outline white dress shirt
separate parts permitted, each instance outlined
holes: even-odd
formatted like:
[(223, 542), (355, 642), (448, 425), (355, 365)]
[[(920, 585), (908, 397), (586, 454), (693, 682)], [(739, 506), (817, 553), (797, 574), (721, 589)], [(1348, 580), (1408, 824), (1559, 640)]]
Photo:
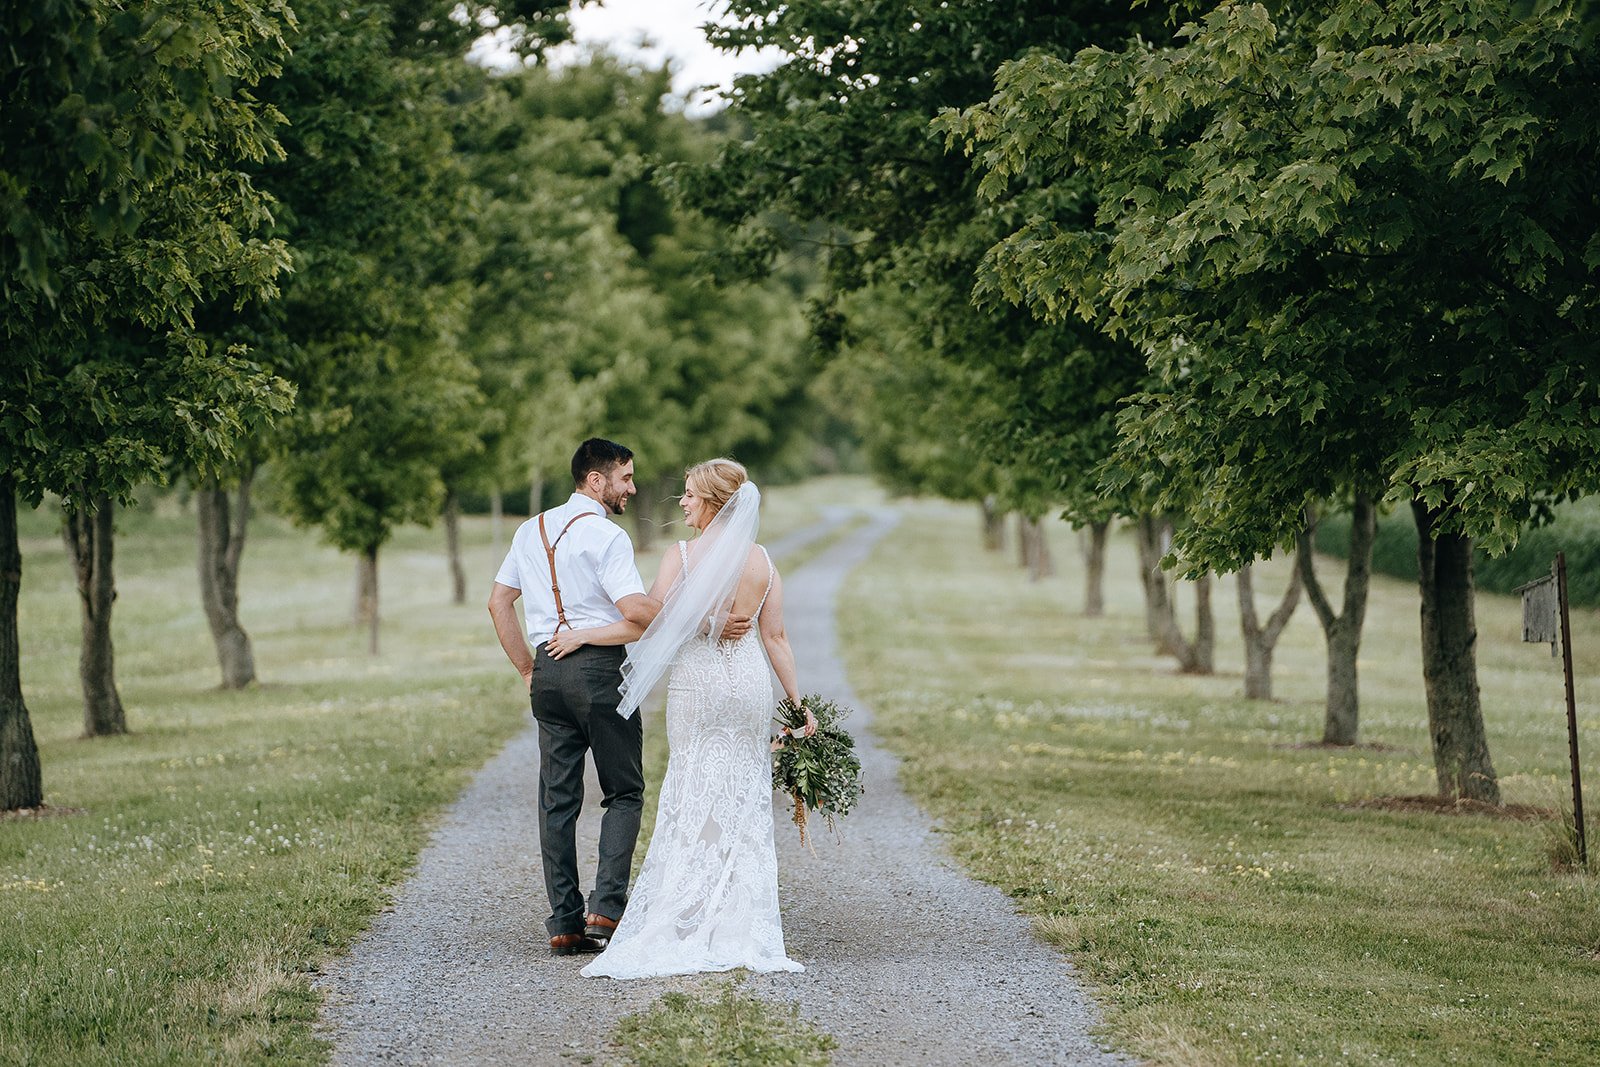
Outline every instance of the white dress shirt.
[[(624, 530), (604, 517), (607, 511), (598, 501), (575, 492), (566, 503), (544, 513), (546, 534), (556, 546), (556, 572), (567, 622), (577, 629), (611, 624), (623, 618), (614, 604), (623, 597), (646, 592), (635, 562), (632, 542)], [(549, 574), (549, 563), (536, 516), (520, 525), (495, 579), (497, 583), (522, 590), (526, 628), (530, 642), (537, 648), (554, 634), (558, 620)], [(597, 517), (578, 520), (560, 537), (563, 528), (577, 515), (587, 512)]]

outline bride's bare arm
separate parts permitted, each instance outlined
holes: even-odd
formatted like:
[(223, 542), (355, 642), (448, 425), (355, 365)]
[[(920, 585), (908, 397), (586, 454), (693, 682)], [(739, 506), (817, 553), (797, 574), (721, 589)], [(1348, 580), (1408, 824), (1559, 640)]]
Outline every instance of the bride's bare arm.
[[(783, 590), (781, 577), (774, 571), (773, 584), (759, 618), (760, 635), (772, 666), (787, 699), (798, 704), (801, 696), (798, 684), (794, 657), (783, 622)], [(807, 725), (799, 736), (809, 736), (816, 731), (816, 721), (808, 710)]]
[(682, 569), (681, 559), (677, 545), (675, 542), (664, 551), (658, 567), (656, 577), (647, 595), (659, 605), (664, 601), (666, 595)]
[(646, 627), (625, 617), (620, 621), (603, 626), (561, 631), (554, 635), (545, 646), (552, 659), (558, 660), (587, 644), (600, 645), (616, 645), (627, 644), (637, 640)]

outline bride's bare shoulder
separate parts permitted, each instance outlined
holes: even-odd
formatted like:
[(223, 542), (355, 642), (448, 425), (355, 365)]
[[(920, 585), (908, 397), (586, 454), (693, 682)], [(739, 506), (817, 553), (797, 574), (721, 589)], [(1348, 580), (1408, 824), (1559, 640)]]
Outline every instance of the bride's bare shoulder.
[(770, 557), (760, 545), (756, 543), (751, 549), (747, 557), (744, 572), (745, 578), (753, 580), (758, 579), (764, 582), (768, 573)]

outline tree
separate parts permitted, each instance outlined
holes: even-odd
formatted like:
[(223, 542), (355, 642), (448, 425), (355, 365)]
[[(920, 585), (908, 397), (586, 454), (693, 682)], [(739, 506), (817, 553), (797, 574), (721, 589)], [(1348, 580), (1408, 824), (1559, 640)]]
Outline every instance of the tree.
[(502, 44), (520, 55), (533, 54), (566, 37), (565, 4), (556, 0), (510, 0), (503, 2), (378, 4), (355, 8), (322, 0), (295, 3), (297, 20), (289, 39), (293, 50), (279, 73), (261, 83), (257, 95), (285, 114), (284, 155), (252, 168), (252, 178), (276, 203), (271, 232), (291, 248), (294, 270), (284, 278), (282, 300), (208, 308), (201, 321), (210, 336), (249, 344), (268, 367), (301, 386), (302, 404), (288, 434), (253, 436), (237, 463), (213, 478), (195, 472), (202, 602), (214, 636), (224, 688), (238, 688), (255, 679), (254, 655), (238, 616), (238, 578), (255, 472), (293, 441), (305, 441), (353, 414), (334, 382), (350, 383), (339, 363), (347, 349), (370, 335), (389, 341), (406, 332), (438, 339), (460, 298), (442, 293), (461, 274), (464, 251), (451, 229), (462, 216), (460, 175), (447, 167), (453, 113), (448, 96), (473, 77), (462, 57), (485, 28), (497, 27)]
[(370, 624), (370, 644), (376, 648), (376, 561), (381, 546), (399, 522), (431, 522), (447, 498), (444, 474), (470, 468), (486, 428), (474, 368), (457, 349), (470, 301), (472, 185), (453, 141), (461, 102), (484, 77), (467, 66), (464, 53), (484, 26), (501, 25), (520, 50), (534, 52), (565, 35), (564, 4), (543, 0), (458, 6), (440, 1), (358, 8), (309, 0), (295, 57), (270, 93), (291, 113), (287, 159), (261, 176), (287, 206), (280, 224), (296, 255), (296, 273), (279, 303), (245, 326), (268, 337), (278, 363), (301, 390), (300, 410), (278, 438), (260, 446), (276, 459), (286, 510), (298, 521), (319, 526), (334, 544), (358, 553), (358, 618)]
[(13, 478), (8, 474), (0, 478), (0, 810), (38, 807), (43, 801), (42, 776), (38, 750), (21, 686), (20, 669), (21, 642), (18, 627), (18, 602), (20, 594), (22, 561), (17, 528), (16, 495)]
[(1173, 543), (1176, 524), (1170, 516), (1146, 510), (1135, 519), (1135, 532), (1141, 578), (1145, 596), (1147, 630), (1160, 651), (1175, 658), (1182, 672), (1190, 674), (1212, 674), (1215, 669), (1215, 622), (1211, 599), (1212, 576), (1204, 571), (1194, 577), (1195, 615), (1195, 636), (1191, 639), (1185, 636), (1177, 617), (1175, 591), (1163, 562)]
[(1372, 565), (1373, 544), (1376, 532), (1376, 510), (1370, 496), (1358, 493), (1354, 500), (1345, 583), (1341, 609), (1336, 614), (1314, 571), (1316, 512), (1311, 506), (1306, 509), (1304, 526), (1297, 536), (1297, 565), (1309, 601), (1324, 632), (1327, 649), (1327, 690), (1322, 744), (1344, 746), (1356, 744), (1359, 734), (1358, 654), (1363, 630)]
[(1546, 4), (1527, 14), (1481, 0), (1444, 5), (1336, 0), (1275, 15), (1260, 5), (1224, 4), (1184, 30), (1182, 47), (1084, 51), (1071, 61), (1041, 54), (1003, 67), (991, 102), (945, 120), (945, 130), (978, 153), (991, 192), (1013, 179), (1093, 174), (1101, 204), (1094, 229), (1041, 215), (995, 247), (988, 262), (992, 284), (1049, 317), (1078, 313), (1139, 344), (1158, 379), (1120, 421), (1123, 479), (1134, 482), (1152, 454), (1183, 475), (1155, 480), (1157, 495), (1187, 513), (1173, 548), (1188, 568), (1231, 568), (1296, 537), (1307, 503), (1359, 491), (1410, 503), (1423, 536), (1424, 676), (1440, 793), (1497, 802), (1476, 680), (1469, 543), (1504, 549), (1540, 500), (1600, 487), (1600, 422), (1594, 416), (1591, 350), (1600, 259), (1600, 178), (1590, 166), (1598, 134), (1590, 98), (1598, 61), (1567, 6)]
[[(985, 406), (989, 418), (961, 423), (972, 432), (955, 436), (967, 457), (979, 452), (987, 464), (1029, 471), (1041, 491), (1027, 493), (1026, 509), (1038, 517), (1054, 509), (1100, 532), (1089, 543), (1104, 546), (1103, 531), (1118, 507), (1100, 495), (1080, 457), (1110, 443), (1114, 407), (1131, 390), (1123, 369), (1144, 370), (1135, 350), (1073, 320), (1044, 324), (997, 301), (975, 307), (970, 299), (974, 271), (986, 250), (1036, 208), (1037, 196), (1072, 202), (1076, 210), (1093, 210), (1078, 191), (1057, 188), (1003, 204), (983, 204), (974, 196), (978, 179), (966, 158), (946, 151), (927, 126), (942, 109), (966, 106), (990, 95), (996, 65), (1036, 47), (1070, 52), (1096, 42), (1116, 42), (1135, 32), (1161, 33), (1160, 12), (1113, 10), (1097, 3), (1051, 4), (1015, 0), (919, 5), (870, 0), (842, 7), (827, 0), (746, 2), (728, 4), (726, 26), (709, 33), (720, 47), (777, 47), (790, 58), (771, 72), (737, 79), (728, 110), (749, 125), (750, 136), (729, 143), (710, 165), (678, 167), (672, 178), (689, 202), (743, 234), (733, 258), (760, 265), (794, 239), (786, 217), (824, 222), (828, 291), (811, 318), (820, 348), (831, 356), (849, 313), (844, 294), (869, 291), (916, 293), (920, 316), (911, 323), (921, 349), (963, 371), (922, 377), (923, 382), (981, 380), (1013, 402)], [(968, 397), (950, 396), (946, 409), (960, 409)], [(1091, 574), (1103, 570), (1103, 557), (1090, 557)], [(984, 500), (991, 490), (978, 488), (964, 498)]]
[[(239, 168), (275, 153), (278, 115), (247, 92), (281, 61), (287, 10), (278, 3), (106, 5), (93, 0), (56, 0), (3, 15), (7, 49), (0, 109), (4, 143), (0, 196), (9, 227), (0, 242), (0, 324), (11, 365), (0, 387), (0, 494), (9, 510), (18, 495), (34, 504), (48, 491), (61, 496), (88, 575), (83, 673), (87, 733), (119, 732), (127, 728), (115, 687), (109, 638), (111, 508), (143, 481), (163, 476), (165, 455), (181, 455), (207, 468), (227, 461), (240, 434), (288, 406), (290, 391), (236, 347), (209, 344), (193, 330), (193, 310), (207, 300), (265, 296), (284, 262), (283, 246), (261, 235), (269, 205)], [(8, 766), (23, 769), (8, 779), (7, 807), (38, 802), (14, 656), (0, 648), (0, 692)], [(0, 559), (18, 559), (15, 542), (0, 545)], [(14, 537), (14, 520), (0, 521), (0, 536)], [(13, 592), (18, 569), (7, 568), (6, 588)], [(0, 605), (14, 612), (14, 595)]]
[(704, 261), (724, 236), (713, 224), (670, 203), (655, 183), (662, 165), (707, 157), (719, 137), (663, 106), (671, 82), (665, 70), (639, 70), (600, 55), (557, 73), (531, 69), (493, 80), (483, 123), (470, 135), (478, 170), (495, 207), (479, 278), (481, 314), (473, 316), (468, 343), (494, 395), (504, 397), (510, 427), (538, 426), (538, 435), (510, 434), (535, 480), (562, 475), (574, 441), (594, 429), (627, 442), (640, 456), (641, 491), (633, 506), (641, 550), (649, 548), (656, 504), (675, 492), (674, 476), (691, 462), (729, 451), (752, 463), (781, 449), (804, 390), (798, 297), (786, 283), (734, 280), (714, 285)]
[(202, 479), (196, 491), (198, 547), (197, 566), (202, 606), (218, 656), (222, 689), (242, 689), (257, 679), (252, 643), (239, 618), (238, 585), (244, 547), (246, 543), (255, 467), (247, 463), (237, 477), (237, 485), (230, 488), (219, 475)]
[[(568, 79), (600, 80), (580, 70), (554, 74), (545, 68), (527, 68), (504, 75), (483, 74), (470, 84), (456, 112), (455, 142), (476, 201), (462, 239), (471, 242), (469, 310), (461, 325), (460, 345), (473, 362), (485, 400), (485, 417), (477, 435), (483, 446), (463, 468), (445, 472), (451, 489), (481, 488), (489, 493), (498, 513), (504, 486), (532, 481), (535, 511), (545, 479), (562, 476), (573, 446), (595, 422), (607, 370), (619, 352), (632, 352), (655, 336), (657, 313), (632, 269), (631, 251), (617, 227), (615, 191), (607, 179), (614, 162), (605, 138), (580, 108), (558, 109), (554, 100)], [(615, 110), (615, 100), (602, 91), (588, 97), (599, 111)]]
[(981, 508), (983, 544), (992, 551), (1004, 548), (1005, 517), (1019, 504), (1002, 466), (978, 440), (985, 427), (984, 415), (996, 402), (993, 376), (950, 358), (926, 316), (938, 301), (915, 287), (889, 279), (840, 297), (835, 305), (839, 313), (834, 351), (816, 386), (848, 419), (875, 476), (896, 493), (932, 493), (953, 500), (977, 502)]
[(340, 352), (336, 374), (325, 375), (317, 407), (332, 418), (298, 427), (278, 465), (285, 510), (295, 522), (318, 526), (331, 544), (358, 557), (356, 620), (367, 628), (369, 652), (378, 653), (378, 563), (380, 551), (399, 524), (431, 522), (439, 513), (446, 492), (441, 475), (442, 462), (456, 450), (470, 447), (473, 412), (479, 402), (470, 362), (443, 345), (420, 337), (388, 340), (367, 339)]
[(1277, 606), (1264, 623), (1260, 619), (1255, 605), (1253, 564), (1246, 564), (1237, 571), (1236, 579), (1245, 652), (1245, 695), (1247, 699), (1272, 700), (1272, 661), (1277, 642), (1299, 602), (1303, 580), (1301, 569), (1297, 566), (1292, 570), (1289, 583)]
[(639, 495), (650, 503), (637, 514), (641, 548), (648, 550), (653, 507), (680, 493), (682, 472), (695, 461), (729, 454), (758, 469), (792, 440), (807, 403), (802, 319), (799, 299), (779, 285), (746, 281), (715, 282), (701, 270), (702, 250), (716, 240), (715, 230), (693, 216), (675, 217), (673, 232), (657, 239), (643, 263), (652, 290), (661, 300), (668, 343), (653, 352), (647, 374), (618, 381), (606, 396), (607, 425), (628, 426), (627, 435), (642, 442), (648, 466), (656, 472)]

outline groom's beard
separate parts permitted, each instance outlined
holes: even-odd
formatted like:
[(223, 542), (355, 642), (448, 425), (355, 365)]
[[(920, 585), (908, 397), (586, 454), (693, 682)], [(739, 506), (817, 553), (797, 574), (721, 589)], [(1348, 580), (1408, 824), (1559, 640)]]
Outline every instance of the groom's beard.
[(603, 495), (601, 503), (613, 514), (620, 515), (624, 513), (628, 497), (623, 491), (613, 491)]

